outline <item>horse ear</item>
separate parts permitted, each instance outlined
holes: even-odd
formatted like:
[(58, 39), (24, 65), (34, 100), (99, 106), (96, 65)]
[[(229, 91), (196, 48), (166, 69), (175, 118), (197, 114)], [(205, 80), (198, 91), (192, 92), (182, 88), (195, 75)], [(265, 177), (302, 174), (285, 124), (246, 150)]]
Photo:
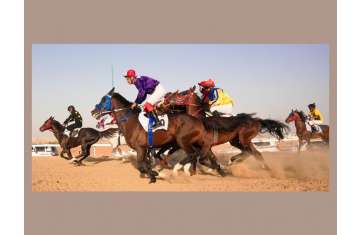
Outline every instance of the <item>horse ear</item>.
[(113, 87), (108, 93), (108, 95), (112, 95), (114, 93), (115, 87)]
[(191, 92), (195, 91), (196, 87), (195, 85), (189, 89)]

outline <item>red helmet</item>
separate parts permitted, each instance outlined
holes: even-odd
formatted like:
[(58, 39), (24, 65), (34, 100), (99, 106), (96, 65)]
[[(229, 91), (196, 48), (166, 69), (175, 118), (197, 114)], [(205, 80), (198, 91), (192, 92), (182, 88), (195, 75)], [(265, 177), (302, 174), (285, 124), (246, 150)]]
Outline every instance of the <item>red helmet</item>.
[(131, 69), (128, 70), (126, 75), (123, 76), (125, 77), (137, 77), (136, 72), (135, 70)]
[(199, 83), (198, 84), (198, 85), (203, 87), (210, 88), (215, 87), (215, 84), (213, 80), (212, 79), (208, 79), (208, 80), (203, 81)]

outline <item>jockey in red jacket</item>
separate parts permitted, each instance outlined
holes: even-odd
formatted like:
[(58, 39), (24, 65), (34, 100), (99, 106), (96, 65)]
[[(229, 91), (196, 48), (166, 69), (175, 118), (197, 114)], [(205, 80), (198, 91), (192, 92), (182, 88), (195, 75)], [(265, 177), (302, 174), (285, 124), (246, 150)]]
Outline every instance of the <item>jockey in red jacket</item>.
[(226, 93), (220, 88), (216, 88), (215, 85), (214, 81), (212, 79), (208, 79), (197, 84), (202, 88), (200, 90), (203, 95), (202, 100), (203, 103), (205, 103), (209, 104), (210, 110), (210, 112), (214, 112), (216, 111), (219, 113), (227, 115), (232, 115), (233, 105), (234, 103), (230, 96)]

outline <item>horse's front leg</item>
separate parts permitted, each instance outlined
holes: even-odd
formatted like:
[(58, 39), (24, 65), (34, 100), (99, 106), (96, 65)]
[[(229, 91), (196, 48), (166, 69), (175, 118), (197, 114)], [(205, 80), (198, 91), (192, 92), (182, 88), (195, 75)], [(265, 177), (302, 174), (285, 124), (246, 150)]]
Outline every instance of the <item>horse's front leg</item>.
[(69, 158), (64, 156), (65, 151), (62, 147), (62, 149), (60, 153), (60, 157), (65, 159), (68, 160), (69, 160)]
[(150, 179), (150, 182), (148, 183), (155, 183), (156, 181), (156, 177), (158, 174), (157, 172), (152, 170), (151, 165), (151, 160), (148, 158), (151, 156), (146, 156), (147, 152), (146, 148), (137, 148), (137, 167), (140, 172), (141, 176), (140, 174), (141, 178), (144, 174), (147, 174)]
[[(64, 143), (60, 143), (62, 144), (60, 145), (62, 150), (60, 154), (61, 157), (67, 160), (71, 160), (72, 158), (71, 151), (70, 153), (70, 148), (67, 148), (65, 144)], [(67, 157), (65, 157), (64, 153), (66, 153)]]
[(81, 165), (81, 161), (83, 158), (85, 152), (84, 151), (83, 149), (80, 154), (76, 156), (71, 158), (71, 163), (75, 164), (76, 165)]
[(186, 155), (186, 158), (179, 162), (181, 163), (178, 163), (182, 166), (184, 166), (184, 171), (186, 175), (191, 176), (195, 174), (196, 169), (196, 165), (198, 153), (196, 152), (192, 153), (190, 153)]
[(301, 150), (302, 147), (304, 142), (303, 143), (303, 138), (302, 137), (298, 137), (299, 139), (298, 150), (298, 154), (300, 154)]
[[(212, 152), (211, 150), (211, 146), (204, 145), (201, 150), (201, 157), (199, 162), (204, 165), (207, 166), (212, 169), (217, 170), (217, 171), (220, 175), (224, 177), (226, 175), (223, 169), (222, 169), (215, 156)], [(209, 163), (207, 163), (206, 159), (209, 160)]]
[(68, 161), (69, 160), (73, 159), (73, 157), (70, 149), (66, 149), (66, 153), (68, 157)]
[(123, 157), (123, 153), (121, 149), (120, 148), (120, 137), (121, 136), (117, 135), (113, 137), (108, 140), (110, 143), (112, 147), (112, 156), (117, 157)]
[(154, 156), (154, 158), (159, 160), (160, 166), (164, 168), (167, 168), (168, 166), (166, 159), (164, 159), (161, 155), (168, 150), (172, 148), (172, 146), (171, 145), (167, 145), (165, 146), (160, 148), (160, 149)]

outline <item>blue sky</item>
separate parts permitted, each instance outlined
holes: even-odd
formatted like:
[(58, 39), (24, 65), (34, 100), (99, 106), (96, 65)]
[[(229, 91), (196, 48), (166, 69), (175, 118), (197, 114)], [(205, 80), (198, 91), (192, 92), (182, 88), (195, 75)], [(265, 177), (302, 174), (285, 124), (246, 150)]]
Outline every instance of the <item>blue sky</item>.
[(147, 75), (160, 81), (168, 91), (185, 90), (200, 81), (210, 78), (214, 79), (217, 86), (223, 88), (235, 100), (235, 112), (256, 112), (259, 117), (284, 120), (292, 108), (307, 110), (307, 104), (315, 101), (325, 117), (325, 123), (329, 124), (329, 49), (327, 44), (34, 44), (32, 48), (32, 125), (33, 137), (39, 137), (52, 136), (48, 133), (42, 133), (38, 131), (39, 127), (50, 115), (54, 115), (56, 119), (62, 121), (67, 117), (68, 113), (66, 109), (69, 104), (75, 105), (84, 118), (84, 126), (94, 127), (96, 123), (89, 113), (92, 108), (107, 91), (111, 89), (112, 81), (112, 65), (114, 69), (114, 83), (116, 91), (133, 101), (137, 93), (136, 87), (128, 85), (122, 76), (128, 68), (133, 68), (141, 75)]

